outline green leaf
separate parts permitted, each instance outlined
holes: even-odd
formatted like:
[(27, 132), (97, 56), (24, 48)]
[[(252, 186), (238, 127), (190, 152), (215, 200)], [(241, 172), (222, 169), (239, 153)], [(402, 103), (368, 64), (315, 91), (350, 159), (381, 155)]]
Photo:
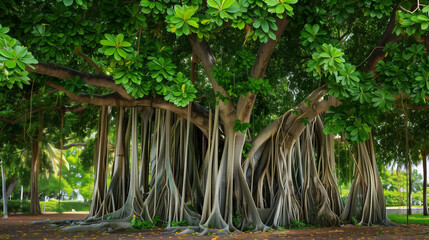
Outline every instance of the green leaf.
[(267, 22), (268, 21), (263, 20), (262, 22), (261, 20), (261, 27), (262, 29), (266, 34), (269, 30), (269, 26)]
[(63, 0), (63, 3), (66, 5), (64, 6), (69, 6), (73, 4), (74, 0)]
[(234, 4), (235, 1), (233, 0), (224, 0), (224, 2), (222, 8), (222, 9), (226, 9), (230, 7)]
[(288, 4), (283, 4), (286, 10), (290, 12), (294, 11), (293, 10), (293, 7)]
[(186, 20), (187, 20), (192, 17), (192, 16), (195, 12), (193, 8), (189, 8), (184, 12), (183, 19)]
[(197, 22), (193, 20), (188, 20), (187, 23), (191, 26), (195, 27), (196, 28), (200, 27), (199, 26)]
[(273, 7), (281, 3), (277, 0), (264, 0), (264, 1), (268, 6)]
[(111, 34), (106, 34), (104, 35), (107, 40), (112, 42), (115, 43), (116, 42), (116, 38)]
[(124, 58), (127, 58), (127, 54), (123, 49), (119, 48), (117, 50), (119, 55)]
[(272, 40), (276, 40), (276, 36), (275, 33), (274, 33), (270, 31), (269, 30), (268, 35)]
[(216, 8), (217, 6), (216, 2), (213, 0), (207, 0), (207, 3), (209, 7)]
[(123, 47), (130, 47), (131, 45), (131, 43), (126, 41), (123, 41), (121, 45)]
[(312, 34), (317, 34), (320, 28), (321, 27), (317, 24), (315, 24), (314, 26), (313, 24), (312, 30)]
[(423, 21), (428, 22), (429, 21), (429, 17), (428, 17), (425, 15), (419, 14), (421, 15), (417, 15), (417, 19)]
[(278, 4), (276, 7), (276, 12), (277, 14), (281, 14), (284, 13), (285, 9), (283, 5), (284, 4)]
[(114, 48), (108, 48), (104, 51), (105, 55), (110, 56), (114, 54), (116, 49)]
[(118, 34), (116, 37), (116, 45), (120, 45), (122, 42), (124, 38), (124, 35), (122, 34)]
[(258, 19), (253, 23), (253, 27), (255, 28), (259, 28), (261, 24), (261, 20), (259, 19)]
[(8, 51), (3, 49), (0, 49), (0, 54), (7, 58), (12, 59), (15, 57)]
[(113, 47), (117, 45), (113, 42), (106, 40), (105, 41), (104, 39), (100, 41), (101, 44), (105, 46), (113, 46)]
[(188, 35), (190, 33), (190, 29), (188, 24), (186, 23), (184, 24), (183, 25), (182, 30), (185, 35)]
[(16, 61), (12, 60), (7, 60), (6, 62), (5, 60), (5, 64), (8, 68), (12, 69), (15, 68), (16, 64)]

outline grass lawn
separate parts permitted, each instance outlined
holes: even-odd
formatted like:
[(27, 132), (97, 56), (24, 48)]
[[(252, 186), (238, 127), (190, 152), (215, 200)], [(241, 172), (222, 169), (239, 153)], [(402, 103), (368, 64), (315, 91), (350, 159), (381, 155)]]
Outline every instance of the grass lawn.
[[(414, 214), (409, 216), (409, 223), (412, 224), (420, 224), (429, 225), (429, 216), (424, 216), (421, 214)], [(407, 222), (407, 215), (405, 214), (397, 215), (399, 214), (388, 214), (389, 219), (393, 222), (397, 223), (406, 224)]]

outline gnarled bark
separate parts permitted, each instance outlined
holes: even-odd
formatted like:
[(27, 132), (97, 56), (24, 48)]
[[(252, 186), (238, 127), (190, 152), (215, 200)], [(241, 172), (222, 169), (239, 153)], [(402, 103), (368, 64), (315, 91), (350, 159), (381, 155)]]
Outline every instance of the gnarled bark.
[(40, 168), (41, 148), (43, 137), (43, 133), (44, 111), (39, 111), (39, 125), (36, 130), (37, 137), (32, 140), (32, 148), (31, 171), (31, 198), (30, 215), (37, 215), (41, 214), (38, 192), (38, 180)]
[(357, 149), (357, 167), (361, 172), (358, 174), (355, 170), (355, 175), (345, 207), (341, 218), (346, 221), (352, 222), (354, 216), (363, 225), (371, 225), (375, 224), (388, 225), (392, 225), (387, 216), (383, 187), (381, 183), (380, 177), (376, 163), (372, 139), (370, 135), (370, 139), (363, 143), (358, 144)]

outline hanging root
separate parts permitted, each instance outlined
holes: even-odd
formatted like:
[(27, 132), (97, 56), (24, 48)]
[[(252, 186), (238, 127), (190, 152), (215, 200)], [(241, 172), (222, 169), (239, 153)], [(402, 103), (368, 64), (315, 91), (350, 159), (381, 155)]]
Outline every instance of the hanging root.
[[(209, 234), (228, 234), (232, 232), (251, 231), (268, 231), (271, 227), (290, 226), (295, 220), (323, 226), (341, 225), (339, 214), (345, 221), (357, 215), (362, 224), (391, 224), (386, 215), (382, 188), (372, 149), (359, 147), (359, 167), (363, 173), (356, 176), (344, 212), (337, 186), (333, 141), (333, 136), (324, 134), (322, 120), (318, 117), (306, 125), (298, 126), (299, 131), (295, 129), (300, 121), (298, 116), (289, 111), (260, 134), (252, 143), (253, 147), (248, 154), (249, 158), (243, 161), (242, 152), (246, 139), (245, 133), (233, 131), (233, 122), (224, 122), (222, 127), (219, 123), (219, 110), (217, 106), (214, 119), (210, 116), (208, 136), (204, 136), (183, 119), (165, 110), (156, 110), (154, 114), (141, 115), (140, 132), (138, 128), (138, 117), (136, 108), (131, 110), (128, 128), (124, 127), (124, 110), (119, 110), (115, 158), (110, 185), (106, 194), (106, 181), (108, 173), (107, 150), (103, 144), (107, 144), (108, 120), (108, 108), (102, 111), (95, 156), (96, 173), (94, 198), (89, 216), (83, 221), (65, 221), (57, 225), (72, 224), (78, 225), (60, 228), (66, 231), (82, 231), (129, 228), (134, 215), (139, 220), (153, 221), (155, 217), (168, 225), (165, 231), (174, 232), (182, 231), (178, 235), (197, 233), (201, 236)], [(139, 132), (142, 140), (137, 142)], [(106, 222), (107, 217), (115, 218)], [(138, 150), (139, 146), (141, 150), (140, 156)]]
[(387, 215), (384, 194), (378, 170), (376, 163), (372, 139), (370, 135), (370, 139), (365, 142), (358, 145), (357, 163), (355, 177), (353, 181), (344, 211), (341, 217), (346, 221), (351, 221), (354, 216), (360, 221), (360, 224), (370, 226), (374, 224), (390, 226), (395, 225), (388, 219)]
[[(290, 128), (296, 120), (296, 114), (287, 113), (279, 119), (277, 124), (269, 125), (277, 130), (263, 131), (266, 136), (271, 131), (271, 137), (265, 137), (267, 142), (255, 141), (259, 149), (251, 149), (250, 159), (246, 160), (246, 165), (251, 165), (254, 170), (252, 178), (257, 179), (257, 184), (252, 185), (258, 204), (272, 210), (265, 224), (271, 226), (288, 226), (294, 221), (304, 220), (308, 223), (312, 223), (324, 226), (340, 226), (340, 220), (337, 214), (342, 208), (339, 194), (329, 194), (317, 171), (315, 151), (316, 147), (319, 161), (332, 168), (333, 163), (324, 161), (333, 160), (332, 153), (326, 151), (333, 149), (327, 144), (332, 144), (326, 139), (315, 141), (316, 137), (321, 137), (319, 133), (324, 129), (319, 118), (307, 125), (296, 139), (290, 134)], [(331, 180), (335, 180), (335, 184), (327, 184), (330, 193), (337, 193), (336, 178), (331, 173), (323, 175)], [(335, 206), (335, 213), (330, 207)]]

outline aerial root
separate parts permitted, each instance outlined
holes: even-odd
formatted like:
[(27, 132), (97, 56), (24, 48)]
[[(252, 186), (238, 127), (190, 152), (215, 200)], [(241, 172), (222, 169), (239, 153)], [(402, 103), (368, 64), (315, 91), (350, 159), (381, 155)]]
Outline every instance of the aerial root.
[(65, 226), (61, 227), (60, 230), (67, 231), (95, 231), (106, 230), (109, 228), (111, 228), (115, 230), (127, 229), (132, 227), (132, 225), (130, 222), (118, 221), (113, 221), (109, 222), (103, 222), (94, 224), (86, 225)]
[[(222, 229), (218, 229), (210, 228), (199, 226), (190, 226), (186, 227), (170, 227), (165, 229), (166, 231), (171, 232), (175, 232), (182, 231), (176, 234), (177, 236), (181, 236), (189, 234), (193, 234), (198, 233), (198, 236), (204, 236), (213, 234), (218, 235), (226, 235), (230, 234), (230, 230), (226, 227)], [(236, 230), (238, 231), (234, 231), (234, 233), (241, 233), (243, 232)]]
[(272, 228), (265, 225), (260, 225), (262, 226), (256, 226), (253, 230), (252, 228), (251, 232), (266, 232)]
[(230, 233), (228, 226), (222, 229), (217, 229), (202, 227), (203, 231), (197, 236), (204, 236), (209, 234), (224, 235), (229, 235)]
[(179, 226), (177, 227), (167, 227), (163, 229), (164, 232), (173, 233), (181, 231), (188, 229), (192, 229), (197, 230), (200, 228), (197, 226)]

